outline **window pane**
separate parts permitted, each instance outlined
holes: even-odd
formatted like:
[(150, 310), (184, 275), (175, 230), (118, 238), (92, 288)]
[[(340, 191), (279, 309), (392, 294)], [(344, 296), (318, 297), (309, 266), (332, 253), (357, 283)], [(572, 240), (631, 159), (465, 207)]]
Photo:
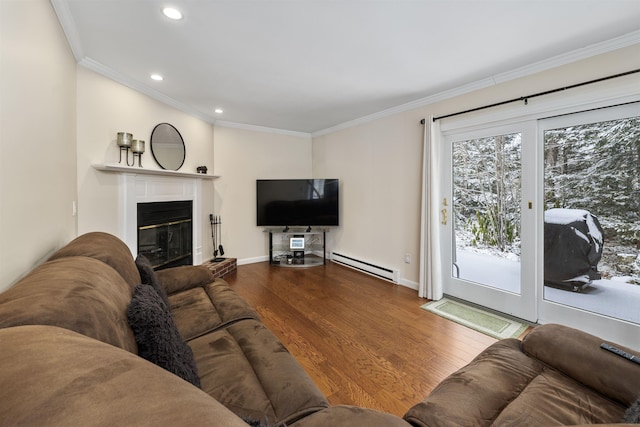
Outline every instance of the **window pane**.
[(544, 263), (544, 299), (640, 324), (640, 260), (640, 117), (620, 119), (544, 131), (545, 234), (544, 243), (545, 258)]
[(504, 135), (453, 142), (453, 206), (454, 234), (453, 275), (462, 279), (520, 294), (520, 255), (521, 187), (521, 133)]

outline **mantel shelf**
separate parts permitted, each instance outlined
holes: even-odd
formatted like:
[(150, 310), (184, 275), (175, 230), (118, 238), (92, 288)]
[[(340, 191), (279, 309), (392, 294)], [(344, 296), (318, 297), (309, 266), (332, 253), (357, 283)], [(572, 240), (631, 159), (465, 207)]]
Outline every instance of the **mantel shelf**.
[(125, 166), (118, 164), (108, 163), (110, 164), (94, 164), (92, 165), (95, 169), (106, 172), (136, 174), (145, 174), (165, 176), (190, 178), (205, 179), (211, 180), (219, 178), (220, 176), (206, 174), (185, 172), (175, 171), (169, 170), (149, 169), (137, 167)]

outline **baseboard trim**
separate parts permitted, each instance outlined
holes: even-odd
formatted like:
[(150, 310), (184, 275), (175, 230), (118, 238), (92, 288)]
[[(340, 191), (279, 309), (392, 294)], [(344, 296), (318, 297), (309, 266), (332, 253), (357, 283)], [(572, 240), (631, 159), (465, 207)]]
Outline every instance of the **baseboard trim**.
[(400, 285), (409, 288), (413, 290), (418, 291), (419, 289), (419, 283), (402, 278), (398, 281), (399, 286)]
[(241, 265), (257, 263), (262, 262), (269, 261), (269, 257), (267, 256), (259, 256), (261, 257), (256, 257), (240, 259), (237, 260), (237, 265)]

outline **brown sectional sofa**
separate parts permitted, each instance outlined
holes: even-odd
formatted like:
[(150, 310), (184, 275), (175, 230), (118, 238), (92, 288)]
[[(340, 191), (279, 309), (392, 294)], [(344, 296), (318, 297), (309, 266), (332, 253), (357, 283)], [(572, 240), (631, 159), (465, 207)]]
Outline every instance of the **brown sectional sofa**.
[(0, 425), (46, 426), (126, 425), (173, 426), (185, 425), (247, 426), (243, 419), (259, 421), (269, 425), (322, 426), (328, 418), (341, 425), (408, 426), (402, 419), (373, 410), (344, 406), (331, 407), (316, 385), (279, 341), (260, 321), (256, 312), (221, 279), (216, 280), (207, 268), (195, 266), (179, 267), (157, 272), (157, 277), (167, 293), (173, 319), (181, 335), (192, 350), (200, 379), (201, 389), (137, 356), (138, 347), (127, 317), (127, 309), (141, 278), (131, 253), (122, 241), (107, 233), (90, 233), (78, 237), (0, 296)]
[(197, 368), (201, 389), (138, 356), (139, 348), (126, 311), (142, 279), (127, 246), (116, 237), (103, 233), (89, 233), (74, 240), (0, 296), (0, 425), (99, 426), (127, 425), (172, 426), (248, 426), (244, 419), (259, 420), (272, 425), (306, 427), (335, 426), (528, 426), (620, 422), (627, 407), (640, 395), (640, 366), (598, 349), (600, 339), (559, 325), (539, 326), (521, 342), (507, 339), (490, 347), (467, 366), (446, 379), (426, 399), (409, 410), (404, 419), (369, 409), (330, 405), (315, 384), (274, 335), (261, 322), (256, 312), (225, 283), (203, 267), (179, 267), (157, 272), (157, 278), (168, 295), (171, 317), (193, 354)]

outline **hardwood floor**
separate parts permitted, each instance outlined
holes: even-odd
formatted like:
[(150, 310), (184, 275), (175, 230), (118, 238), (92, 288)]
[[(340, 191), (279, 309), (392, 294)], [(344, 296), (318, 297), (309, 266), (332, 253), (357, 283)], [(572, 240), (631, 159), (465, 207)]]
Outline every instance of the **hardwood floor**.
[(421, 400), (444, 378), (473, 359), (478, 353), (497, 340), (432, 314), (419, 307), (428, 301), (417, 297), (417, 292), (330, 262), (325, 266), (309, 268), (286, 268), (271, 266), (267, 262), (238, 266), (237, 272), (226, 276), (225, 280), (257, 310), (266, 326), (280, 339), (313, 379), (332, 404), (356, 405), (380, 410), (401, 416), (412, 406)]

